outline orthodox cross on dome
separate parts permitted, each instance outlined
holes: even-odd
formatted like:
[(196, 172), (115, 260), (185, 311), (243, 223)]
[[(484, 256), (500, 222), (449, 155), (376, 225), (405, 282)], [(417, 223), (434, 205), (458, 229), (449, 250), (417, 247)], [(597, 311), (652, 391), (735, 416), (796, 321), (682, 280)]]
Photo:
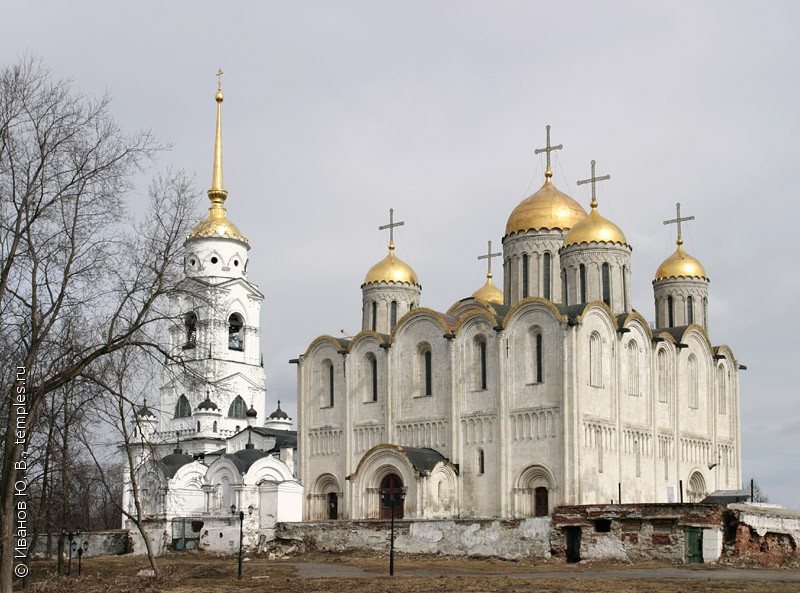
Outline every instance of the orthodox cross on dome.
[(681, 222), (689, 221), (695, 219), (694, 215), (687, 217), (681, 217), (680, 212), (681, 207), (680, 203), (676, 203), (677, 218), (664, 221), (663, 222), (664, 225), (673, 224), (677, 224), (677, 245), (682, 245), (683, 243), (681, 229)]
[(479, 260), (488, 259), (488, 265), (487, 278), (492, 278), (491, 265), (491, 260), (495, 257), (502, 257), (502, 253), (492, 253), (492, 242), (488, 240), (488, 247), (486, 255), (482, 255), (477, 258)]
[(389, 229), (390, 235), (389, 249), (392, 250), (394, 249), (393, 236), (393, 228), (405, 225), (404, 224), (404, 221), (394, 222), (393, 209), (394, 208), (390, 208), (390, 223), (386, 225), (379, 226), (379, 230), (384, 230)]
[(607, 175), (599, 177), (596, 176), (595, 171), (596, 161), (592, 159), (591, 164), (591, 177), (588, 179), (577, 181), (577, 185), (582, 185), (587, 183), (591, 183), (592, 197), (591, 206), (593, 210), (597, 207), (596, 192), (596, 182), (606, 180), (610, 180), (610, 175)]
[(546, 147), (544, 148), (535, 149), (535, 154), (546, 153), (546, 167), (545, 176), (548, 178), (552, 177), (552, 173), (550, 165), (550, 152), (557, 150), (563, 149), (563, 145), (551, 146), (550, 141), (550, 130), (551, 126), (547, 124), (546, 129)]
[(224, 73), (222, 69), (220, 67), (216, 75), (218, 79), (218, 91), (221, 91), (221, 78)]

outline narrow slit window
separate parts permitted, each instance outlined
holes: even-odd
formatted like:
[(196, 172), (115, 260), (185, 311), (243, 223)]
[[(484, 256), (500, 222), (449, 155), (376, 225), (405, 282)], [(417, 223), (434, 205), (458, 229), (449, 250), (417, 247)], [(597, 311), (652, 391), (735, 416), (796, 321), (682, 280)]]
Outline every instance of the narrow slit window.
[(543, 268), (542, 272), (543, 284), (543, 298), (550, 300), (551, 298), (551, 257), (550, 253), (544, 253), (543, 258)]
[(608, 263), (603, 263), (601, 270), (602, 274), (602, 295), (603, 301), (606, 305), (611, 306), (610, 291), (610, 267)]
[(523, 298), (528, 297), (529, 295), (529, 257), (527, 254), (523, 254), (522, 259), (522, 294)]
[(587, 302), (587, 290), (586, 269), (584, 264), (580, 264), (579, 268), (580, 290), (580, 303), (583, 304)]

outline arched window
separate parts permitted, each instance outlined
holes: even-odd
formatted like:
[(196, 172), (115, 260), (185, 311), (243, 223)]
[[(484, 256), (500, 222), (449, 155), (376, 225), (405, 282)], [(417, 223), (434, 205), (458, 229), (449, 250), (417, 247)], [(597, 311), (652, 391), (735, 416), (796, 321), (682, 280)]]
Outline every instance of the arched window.
[(430, 346), (427, 344), (423, 344), (418, 347), (418, 355), (419, 385), (418, 394), (428, 396), (432, 395), (432, 355)]
[(522, 259), (522, 297), (524, 298), (529, 296), (529, 257), (527, 254), (523, 254)]
[(184, 349), (194, 348), (196, 346), (197, 330), (197, 315), (193, 312), (188, 312), (184, 318), (185, 340)]
[(475, 339), (474, 347), (475, 357), (475, 364), (476, 388), (483, 390), (487, 389), (487, 359), (486, 342), (482, 335)]
[(178, 399), (176, 404), (174, 417), (178, 418), (191, 417), (191, 408), (188, 400), (185, 395), (181, 395)]
[(602, 387), (602, 341), (600, 336), (596, 331), (590, 335), (589, 346), (590, 370), (590, 386)]
[(377, 331), (377, 302), (373, 301), (371, 305), (371, 327), (372, 331)]
[(247, 408), (245, 402), (241, 396), (237, 396), (231, 403), (229, 407), (228, 413), (228, 417), (233, 418), (242, 419), (246, 418), (246, 412)]
[(664, 349), (659, 349), (657, 356), (657, 374), (658, 400), (661, 402), (668, 402), (668, 367), (667, 354)]
[(667, 301), (667, 309), (668, 323), (668, 327), (674, 327), (674, 305), (672, 296), (668, 296)]
[(627, 277), (628, 273), (627, 266), (623, 266), (622, 271), (623, 298), (623, 308), (626, 312), (628, 309), (628, 282)]
[(432, 395), (432, 352), (428, 349), (424, 354), (425, 380), (425, 395)]
[(562, 299), (565, 304), (569, 304), (568, 291), (568, 275), (565, 267), (562, 271)]
[(628, 394), (636, 396), (640, 395), (639, 386), (639, 350), (635, 341), (631, 340), (628, 344), (627, 349), (628, 381)]
[(704, 297), (702, 300), (702, 312), (703, 324), (707, 331), (708, 329), (707, 306), (707, 299)]
[(229, 350), (243, 351), (244, 347), (243, 330), (243, 321), (241, 316), (237, 313), (232, 313), (229, 318), (228, 323), (229, 340), (228, 345)]
[(485, 457), (483, 449), (478, 449), (478, 474), (482, 476), (485, 472)]
[(531, 383), (542, 383), (544, 378), (543, 359), (543, 341), (541, 328), (535, 327), (530, 331), (531, 371)]
[(717, 370), (717, 379), (718, 401), (718, 414), (726, 414), (727, 410), (726, 399), (726, 376), (724, 367), (722, 365), (718, 365)]
[(587, 302), (587, 286), (586, 269), (584, 264), (580, 264), (579, 269), (580, 299), (579, 303), (582, 304)]
[(218, 430), (218, 426), (217, 421), (214, 421), (212, 426), (212, 430), (215, 434)]
[(320, 377), (322, 390), (322, 407), (333, 407), (335, 402), (335, 392), (334, 369), (332, 361), (329, 359), (322, 360)]
[(390, 307), (390, 330), (393, 330), (397, 322), (398, 307), (398, 303), (396, 301), (392, 301)]
[(197, 421), (196, 426), (196, 432), (198, 432), (199, 433), (201, 429), (200, 423), (201, 422)]
[(378, 378), (377, 359), (371, 352), (367, 357), (370, 371), (370, 385), (371, 401), (375, 402), (378, 401)]
[(550, 300), (551, 298), (551, 254), (546, 251), (543, 255), (543, 267), (542, 271), (543, 285), (543, 298)]
[(692, 296), (688, 296), (686, 301), (687, 305), (687, 324), (691, 324), (694, 323), (694, 304)]
[(603, 302), (609, 306), (611, 306), (610, 291), (610, 267), (608, 263), (603, 263), (601, 268), (602, 280), (602, 294)]
[(688, 382), (689, 391), (688, 396), (688, 404), (690, 408), (695, 409), (699, 408), (699, 388), (698, 365), (696, 357), (693, 354), (689, 356), (687, 364)]

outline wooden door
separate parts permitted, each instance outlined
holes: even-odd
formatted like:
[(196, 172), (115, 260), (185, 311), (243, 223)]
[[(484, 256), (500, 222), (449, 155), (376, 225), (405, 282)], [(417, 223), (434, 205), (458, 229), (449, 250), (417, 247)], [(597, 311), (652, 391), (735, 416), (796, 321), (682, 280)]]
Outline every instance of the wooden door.
[(534, 491), (534, 516), (540, 517), (541, 516), (546, 516), (549, 514), (549, 510), (548, 489), (545, 487), (537, 487)]
[[(380, 489), (381, 493), (386, 493), (391, 497), (397, 498), (403, 491), (403, 486), (401, 478), (395, 474), (387, 474), (381, 482)], [(389, 519), (393, 516), (391, 506), (383, 501), (383, 496), (381, 496), (380, 507), (380, 519)], [(404, 515), (404, 501), (401, 500), (394, 510), (394, 519), (402, 519)]]

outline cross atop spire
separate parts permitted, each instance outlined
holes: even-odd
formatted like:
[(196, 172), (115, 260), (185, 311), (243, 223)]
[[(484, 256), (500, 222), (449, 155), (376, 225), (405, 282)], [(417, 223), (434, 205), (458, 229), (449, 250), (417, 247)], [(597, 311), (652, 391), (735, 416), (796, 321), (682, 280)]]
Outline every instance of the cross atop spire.
[(592, 196), (591, 207), (592, 209), (596, 209), (597, 205), (596, 194), (596, 182), (610, 179), (610, 175), (607, 175), (599, 177), (596, 176), (595, 171), (596, 161), (592, 159), (591, 164), (591, 177), (588, 179), (577, 181), (577, 185), (582, 185), (587, 183), (591, 183)]
[(502, 257), (502, 253), (492, 253), (492, 242), (488, 240), (488, 247), (486, 255), (482, 255), (477, 258), (479, 260), (488, 259), (488, 265), (487, 278), (492, 278), (491, 264), (491, 260), (495, 257)]
[(218, 91), (221, 91), (221, 78), (224, 73), (222, 69), (220, 67), (216, 75), (218, 79)]
[(681, 230), (681, 222), (689, 221), (695, 219), (694, 215), (687, 217), (681, 217), (680, 212), (681, 207), (680, 203), (676, 203), (677, 218), (664, 221), (663, 222), (664, 225), (673, 224), (677, 224), (677, 245), (682, 246), (683, 242)]
[(393, 236), (393, 228), (405, 225), (404, 224), (404, 221), (394, 222), (393, 209), (394, 208), (390, 208), (390, 220), (389, 224), (385, 225), (379, 226), (379, 230), (384, 230), (389, 229), (390, 236), (389, 247), (390, 251), (394, 249)]
[(551, 126), (547, 124), (546, 129), (546, 147), (544, 148), (535, 149), (535, 154), (546, 153), (546, 168), (545, 175), (547, 179), (552, 178), (552, 173), (550, 163), (550, 152), (557, 150), (563, 149), (563, 145), (551, 146), (550, 141), (550, 130)]

